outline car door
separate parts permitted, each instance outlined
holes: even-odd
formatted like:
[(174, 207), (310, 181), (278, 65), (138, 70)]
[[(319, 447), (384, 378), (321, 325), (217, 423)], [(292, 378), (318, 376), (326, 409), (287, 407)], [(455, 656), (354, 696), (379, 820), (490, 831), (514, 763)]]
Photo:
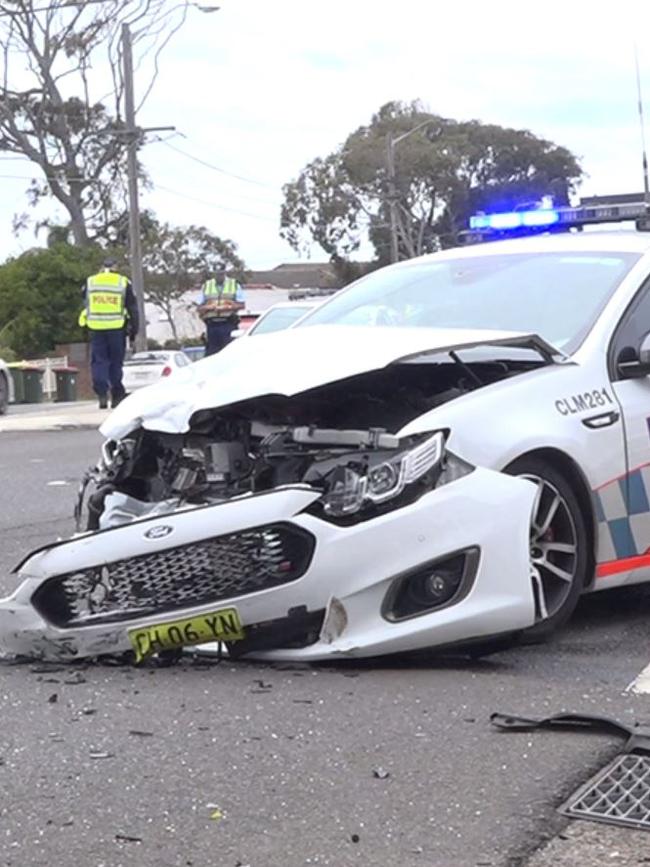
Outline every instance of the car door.
[[(640, 362), (640, 351), (643, 341), (650, 333), (650, 280), (646, 280), (623, 315), (613, 335), (608, 352), (608, 367), (614, 393), (622, 410), (626, 448), (626, 476), (618, 481), (618, 489), (625, 511), (615, 516), (613, 511), (606, 516), (616, 542), (617, 563), (611, 563), (609, 574), (625, 574), (625, 584), (650, 580), (650, 365), (644, 367)], [(616, 508), (611, 497), (610, 509)]]

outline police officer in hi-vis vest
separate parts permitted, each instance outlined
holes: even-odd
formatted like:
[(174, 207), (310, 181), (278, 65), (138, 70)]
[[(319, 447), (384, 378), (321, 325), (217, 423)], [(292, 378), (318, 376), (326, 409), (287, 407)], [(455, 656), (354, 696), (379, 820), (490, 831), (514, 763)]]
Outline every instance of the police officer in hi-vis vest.
[(110, 388), (111, 406), (116, 407), (126, 395), (122, 382), (122, 372), (127, 336), (131, 341), (138, 332), (139, 325), (137, 304), (130, 280), (115, 271), (115, 259), (105, 259), (103, 271), (88, 278), (83, 289), (85, 306), (79, 317), (79, 325), (89, 327), (91, 338), (91, 368), (93, 388), (99, 399), (99, 408), (108, 408), (108, 393)]
[(227, 345), (232, 339), (231, 332), (238, 327), (239, 320), (238, 311), (245, 306), (245, 298), (242, 288), (236, 280), (226, 274), (225, 265), (220, 264), (216, 270), (214, 278), (208, 279), (203, 285), (198, 308), (199, 315), (206, 324), (206, 356), (217, 353)]

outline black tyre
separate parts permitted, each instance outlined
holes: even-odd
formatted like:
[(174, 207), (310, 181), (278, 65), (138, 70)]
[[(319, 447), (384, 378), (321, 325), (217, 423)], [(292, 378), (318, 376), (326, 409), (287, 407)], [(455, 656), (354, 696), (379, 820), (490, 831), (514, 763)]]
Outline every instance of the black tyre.
[(4, 373), (0, 373), (0, 416), (7, 413), (9, 401), (9, 387), (8, 382)]
[(560, 471), (540, 458), (523, 456), (507, 468), (506, 473), (529, 479), (539, 486), (533, 510), (530, 533), (530, 572), (536, 608), (536, 624), (524, 633), (526, 641), (544, 640), (569, 619), (587, 582), (589, 565), (589, 537), (587, 532), (585, 518), (573, 488)]

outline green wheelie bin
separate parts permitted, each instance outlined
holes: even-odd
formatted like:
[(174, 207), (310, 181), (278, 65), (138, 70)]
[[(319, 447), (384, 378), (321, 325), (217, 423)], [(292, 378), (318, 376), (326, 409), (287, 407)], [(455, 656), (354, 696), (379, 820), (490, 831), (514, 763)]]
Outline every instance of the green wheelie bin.
[(43, 400), (43, 393), (42, 382), (43, 372), (40, 368), (24, 366), (22, 369), (24, 389), (24, 403), (41, 403)]
[(56, 381), (56, 402), (67, 402), (76, 401), (77, 397), (77, 381), (78, 369), (70, 367), (66, 368), (54, 369)]
[(14, 403), (19, 404), (26, 402), (25, 401), (24, 380), (23, 369), (19, 363), (11, 363), (6, 366), (8, 366), (13, 383), (14, 397)]

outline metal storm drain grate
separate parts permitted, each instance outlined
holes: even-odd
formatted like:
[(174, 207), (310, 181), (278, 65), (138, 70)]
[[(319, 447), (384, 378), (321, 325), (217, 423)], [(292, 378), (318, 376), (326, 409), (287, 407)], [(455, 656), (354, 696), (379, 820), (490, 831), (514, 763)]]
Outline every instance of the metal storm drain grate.
[(573, 818), (610, 823), (642, 830), (650, 830), (650, 755), (629, 753), (618, 756), (576, 791), (560, 808), (560, 812)]

